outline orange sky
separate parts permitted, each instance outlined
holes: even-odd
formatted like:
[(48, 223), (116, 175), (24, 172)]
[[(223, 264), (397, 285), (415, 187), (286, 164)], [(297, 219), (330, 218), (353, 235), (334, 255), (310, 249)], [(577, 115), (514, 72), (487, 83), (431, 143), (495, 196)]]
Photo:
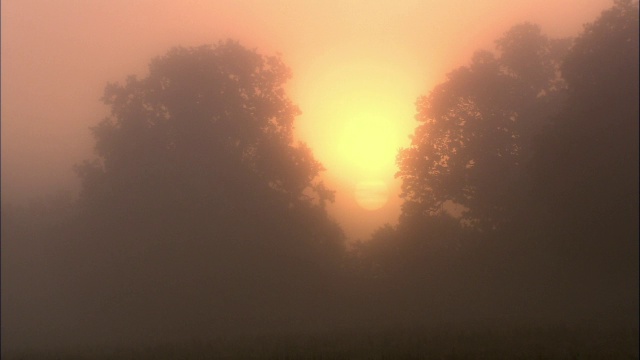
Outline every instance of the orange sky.
[[(553, 36), (577, 35), (585, 22), (594, 20), (600, 11), (612, 5), (611, 0), (413, 0), (377, 1), (351, 0), (285, 1), (247, 0), (243, 1), (105, 0), (4, 0), (1, 8), (2, 154), (2, 200), (14, 200), (77, 186), (71, 166), (88, 157), (93, 145), (88, 128), (106, 115), (106, 109), (99, 101), (104, 85), (133, 73), (144, 74), (150, 58), (163, 54), (173, 45), (192, 46), (231, 37), (264, 53), (280, 53), (295, 75), (289, 85), (290, 96), (303, 112), (296, 124), (297, 138), (308, 143), (327, 170), (324, 175), (328, 184), (338, 191), (336, 204), (330, 209), (351, 238), (365, 238), (373, 230), (386, 222), (394, 223), (399, 212), (398, 181), (393, 180), (395, 151), (406, 144), (414, 126), (414, 100), (421, 94), (425, 94), (453, 68), (465, 64), (476, 49), (487, 48), (513, 24), (528, 21), (540, 24), (545, 32)], [(386, 184), (391, 197), (382, 208), (371, 212), (356, 204), (355, 193), (385, 193), (374, 184)]]

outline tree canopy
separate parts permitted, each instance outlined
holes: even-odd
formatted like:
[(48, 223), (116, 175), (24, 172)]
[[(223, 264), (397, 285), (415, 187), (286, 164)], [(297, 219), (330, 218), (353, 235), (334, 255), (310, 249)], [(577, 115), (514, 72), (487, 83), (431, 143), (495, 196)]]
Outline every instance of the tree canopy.
[(277, 57), (263, 56), (244, 48), (237, 43), (230, 41), (196, 48), (175, 48), (166, 55), (152, 60), (147, 78), (129, 77), (125, 84), (108, 84), (102, 101), (111, 108), (111, 115), (93, 129), (98, 161), (84, 163), (77, 169), (83, 181), (83, 196), (86, 201), (105, 201), (113, 203), (117, 199), (128, 202), (127, 206), (161, 206), (149, 204), (149, 200), (170, 202), (162, 205), (174, 207), (181, 203), (200, 203), (238, 205), (239, 199), (245, 199), (251, 207), (258, 205), (251, 196), (261, 196), (260, 200), (279, 201), (289, 206), (299, 206), (309, 199), (310, 191), (318, 188), (314, 181), (322, 168), (305, 144), (293, 144), (293, 123), (300, 110), (286, 96), (284, 86), (291, 72)]
[[(404, 203), (397, 227), (383, 227), (359, 248), (364, 268), (373, 269), (390, 284), (404, 284), (408, 303), (415, 300), (417, 310), (443, 293), (454, 293), (494, 312), (521, 311), (525, 308), (541, 317), (608, 318), (613, 321), (637, 323), (639, 200), (638, 9), (637, 2), (619, 0), (573, 40), (554, 40), (542, 35), (538, 27), (529, 23), (515, 26), (496, 42), (499, 53), (477, 52), (469, 65), (455, 70), (427, 96), (420, 97), (416, 102), (418, 124), (409, 147), (400, 151), (398, 161)], [(469, 303), (452, 306), (456, 314)]]
[[(111, 115), (93, 128), (96, 158), (76, 167), (83, 184), (80, 200), (83, 232), (74, 246), (83, 247), (91, 241), (94, 254), (76, 260), (93, 283), (84, 285), (111, 300), (112, 319), (121, 319), (123, 308), (137, 309), (137, 305), (117, 305), (123, 298), (138, 302), (145, 298), (149, 309), (166, 309), (177, 302), (192, 301), (186, 308), (202, 313), (174, 313), (174, 320), (218, 317), (240, 326), (239, 313), (247, 321), (282, 316), (296, 317), (294, 308), (321, 289), (307, 289), (313, 284), (330, 284), (331, 272), (337, 270), (343, 258), (344, 236), (340, 228), (327, 214), (323, 204), (334, 196), (317, 178), (323, 168), (306, 145), (293, 142), (294, 119), (300, 112), (287, 96), (284, 87), (292, 73), (278, 57), (261, 55), (232, 40), (213, 45), (190, 48), (175, 48), (150, 63), (148, 75), (143, 78), (129, 76), (124, 84), (108, 84), (102, 101), (111, 108)], [(243, 299), (262, 298), (261, 304), (242, 305)], [(136, 289), (138, 296), (129, 295), (127, 289)], [(159, 321), (152, 317), (139, 324)], [(116, 286), (116, 278), (126, 285)]]
[(429, 95), (418, 98), (416, 119), (421, 123), (415, 130), (410, 147), (402, 150), (398, 156), (399, 176), (403, 181), (402, 196), (405, 201), (403, 216), (435, 214), (457, 205), (464, 223), (480, 230), (494, 229), (507, 221), (513, 209), (513, 205), (519, 201), (525, 181), (524, 165), (531, 156), (531, 139), (557, 107), (565, 86), (558, 76), (558, 69), (569, 41), (548, 39), (536, 25), (526, 23), (512, 27), (497, 43), (498, 56), (486, 51), (477, 52), (469, 66), (462, 67), (448, 74), (447, 81), (435, 87)]
[(568, 83), (568, 98), (560, 113), (536, 140), (536, 153), (532, 163), (534, 197), (552, 216), (556, 228), (560, 227), (581, 233), (582, 243), (585, 235), (599, 237), (632, 238), (637, 240), (637, 236), (628, 236), (638, 231), (639, 146), (638, 109), (639, 88), (638, 31), (638, 4), (630, 1), (616, 1), (615, 5), (606, 11), (594, 22), (586, 26), (584, 33), (577, 38), (562, 68), (562, 73)]

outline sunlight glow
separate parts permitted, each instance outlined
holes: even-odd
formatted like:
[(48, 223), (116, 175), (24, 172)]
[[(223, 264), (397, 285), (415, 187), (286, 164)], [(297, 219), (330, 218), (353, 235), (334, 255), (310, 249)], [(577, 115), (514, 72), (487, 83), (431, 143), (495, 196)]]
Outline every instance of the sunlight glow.
[[(326, 53), (307, 65), (306, 71), (299, 75), (298, 82), (294, 83), (292, 91), (299, 95), (298, 101), (303, 111), (296, 128), (297, 135), (306, 141), (327, 170), (327, 175), (354, 189), (360, 182), (383, 181), (385, 189), (397, 171), (396, 158), (399, 149), (408, 146), (410, 135), (415, 125), (413, 100), (420, 92), (413, 75), (405, 70), (413, 65), (406, 62), (408, 56), (400, 51), (395, 53), (396, 57), (383, 56), (379, 53), (355, 53), (348, 49), (341, 49), (338, 54)], [(362, 198), (356, 199), (362, 206)]]
[(383, 176), (393, 172), (395, 168), (395, 159), (397, 151), (403, 145), (398, 142), (398, 127), (392, 122), (393, 114), (386, 114), (377, 107), (366, 111), (354, 109), (344, 115), (345, 119), (343, 126), (337, 134), (336, 143), (337, 156), (359, 174), (366, 176)]
[(376, 210), (384, 206), (387, 202), (389, 198), (389, 193), (387, 184), (385, 182), (378, 180), (373, 181), (362, 181), (357, 184), (355, 192), (355, 198), (358, 205), (367, 210)]

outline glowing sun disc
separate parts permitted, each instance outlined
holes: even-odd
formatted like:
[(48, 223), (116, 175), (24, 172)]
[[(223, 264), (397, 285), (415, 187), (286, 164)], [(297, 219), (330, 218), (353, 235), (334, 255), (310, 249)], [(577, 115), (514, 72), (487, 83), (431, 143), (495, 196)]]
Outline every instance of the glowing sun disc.
[(361, 181), (356, 185), (355, 194), (355, 198), (358, 205), (367, 210), (375, 210), (381, 208), (387, 203), (389, 196), (387, 184), (382, 181), (376, 180), (374, 181)]

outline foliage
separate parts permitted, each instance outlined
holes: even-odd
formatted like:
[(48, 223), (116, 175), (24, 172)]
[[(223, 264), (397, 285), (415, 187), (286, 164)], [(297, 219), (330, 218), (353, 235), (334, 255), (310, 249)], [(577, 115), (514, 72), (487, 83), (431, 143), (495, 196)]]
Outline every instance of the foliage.
[[(88, 201), (114, 202), (114, 198), (129, 202), (125, 206), (175, 206), (181, 203), (217, 203), (231, 206), (238, 205), (240, 198), (252, 206), (257, 205), (252, 197), (267, 197), (261, 200), (284, 203), (288, 206), (301, 206), (306, 197), (305, 190), (314, 189), (313, 181), (323, 168), (304, 144), (293, 145), (292, 133), (294, 118), (300, 111), (286, 96), (284, 86), (291, 72), (277, 57), (264, 57), (231, 41), (197, 48), (175, 48), (166, 55), (151, 62), (147, 78), (129, 77), (124, 85), (110, 83), (105, 90), (103, 102), (111, 108), (111, 115), (93, 129), (98, 161), (86, 162), (77, 169), (83, 181), (83, 197)], [(162, 204), (150, 204), (151, 199), (170, 202)]]
[(86, 276), (83, 293), (70, 282), (65, 285), (79, 297), (87, 296), (97, 303), (85, 307), (96, 322), (106, 322), (105, 328), (117, 325), (137, 310), (135, 323), (141, 334), (151, 327), (159, 331), (145, 336), (157, 336), (177, 324), (192, 321), (189, 331), (196, 332), (226, 326), (230, 329), (257, 326), (298, 317), (305, 299), (312, 298), (331, 286), (333, 275), (340, 269), (344, 250), (344, 237), (340, 228), (327, 215), (324, 205), (334, 194), (316, 179), (323, 169), (307, 146), (293, 142), (293, 123), (300, 110), (288, 99), (284, 87), (291, 73), (278, 57), (263, 56), (232, 41), (194, 48), (176, 48), (151, 62), (148, 75), (142, 79), (132, 76), (123, 84), (108, 84), (102, 101), (111, 108), (111, 115), (94, 128), (96, 159), (78, 165), (77, 171), (82, 181), (80, 226), (72, 247), (81, 248), (91, 242), (91, 253), (75, 260)]
[(532, 137), (557, 107), (564, 89), (563, 82), (557, 77), (557, 70), (568, 42), (564, 40), (552, 40), (543, 35), (537, 26), (528, 23), (512, 27), (497, 43), (499, 57), (485, 51), (477, 52), (469, 66), (460, 68), (450, 73), (446, 82), (437, 86), (429, 95), (418, 98), (416, 119), (421, 123), (415, 130), (410, 147), (402, 150), (398, 155), (399, 177), (403, 179), (404, 216), (422, 216), (441, 212), (456, 205), (461, 209), (461, 221), (479, 230), (499, 229), (507, 221), (523, 195), (521, 190), (526, 183), (525, 164), (531, 155), (530, 143)]
[(536, 140), (535, 155), (531, 165), (533, 201), (537, 208), (536, 217), (538, 226), (546, 229), (546, 242), (554, 242), (567, 262), (568, 258), (575, 266), (575, 276), (586, 276), (602, 286), (603, 293), (614, 294), (628, 301), (618, 301), (618, 309), (634, 309), (637, 320), (638, 302), (638, 286), (639, 187), (639, 71), (638, 2), (617, 1), (613, 7), (603, 12), (597, 20), (586, 26), (584, 32), (576, 40), (562, 67), (562, 73), (568, 83), (568, 99), (560, 112)]
[(381, 228), (369, 242), (359, 247), (361, 265), (385, 280), (379, 283), (395, 288), (394, 303), (401, 303), (414, 314), (427, 313), (427, 319), (449, 310), (448, 319), (463, 315), (497, 314), (559, 318), (606, 319), (637, 324), (639, 184), (638, 107), (638, 4), (619, 0), (574, 41), (547, 39), (534, 24), (517, 25), (497, 41), (499, 56), (486, 52), (477, 52), (471, 64), (449, 73), (448, 80), (417, 101), (417, 127), (410, 147), (401, 151), (398, 157), (404, 202), (398, 226)]
[(638, 42), (638, 5), (629, 1), (618, 1), (615, 6), (603, 13), (598, 20), (586, 27), (584, 32), (576, 41), (561, 70), (569, 86), (569, 99), (559, 115), (537, 140), (536, 153), (532, 168), (535, 179), (534, 187), (536, 197), (544, 207), (551, 209), (556, 222), (593, 235), (601, 236), (616, 231), (627, 236), (638, 228), (638, 162), (638, 117), (639, 79)]
[(322, 168), (306, 145), (293, 143), (293, 123), (300, 110), (286, 97), (284, 86), (291, 73), (279, 58), (261, 55), (232, 41), (194, 48), (177, 48), (151, 62), (148, 76), (141, 80), (131, 75), (124, 84), (108, 84), (102, 101), (111, 108), (111, 115), (93, 129), (97, 159), (78, 165), (77, 171), (82, 181), (81, 203), (90, 220), (109, 231), (119, 228), (130, 233), (133, 228), (150, 230), (165, 235), (187, 231), (194, 237), (211, 237), (211, 230), (218, 234), (233, 233), (243, 238), (269, 238), (273, 248), (298, 246), (294, 242), (312, 241), (339, 252), (342, 236), (338, 227), (329, 220), (324, 210), (324, 202), (332, 200), (333, 193), (320, 182), (314, 182)]

